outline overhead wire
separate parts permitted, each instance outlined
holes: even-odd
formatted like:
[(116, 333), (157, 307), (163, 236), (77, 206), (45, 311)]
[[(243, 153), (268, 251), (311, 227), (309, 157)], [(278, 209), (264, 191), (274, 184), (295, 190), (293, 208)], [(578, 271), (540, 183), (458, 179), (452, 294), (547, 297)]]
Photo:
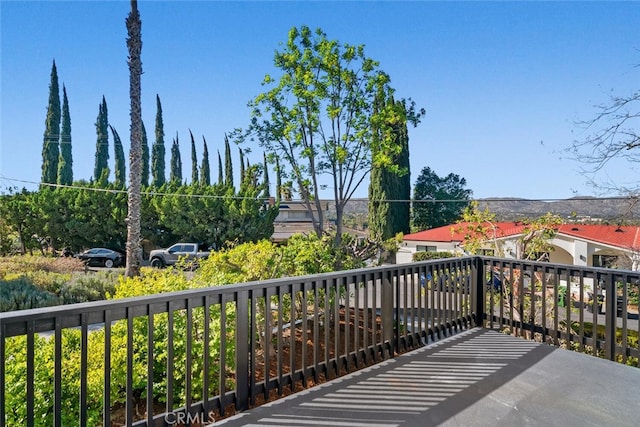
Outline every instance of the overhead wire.
[[(621, 200), (637, 200), (638, 196), (612, 196), (604, 197), (582, 196), (577, 196), (569, 198), (538, 198), (534, 199), (520, 198), (515, 197), (511, 198), (482, 198), (460, 199), (381, 199), (375, 201), (386, 203), (448, 203), (481, 202), (483, 203), (531, 202), (602, 201)], [(16, 183), (46, 186), (57, 188), (68, 188), (89, 191), (113, 193), (128, 193), (128, 189), (117, 189), (101, 188), (78, 185), (74, 184), (68, 185), (53, 183), (47, 183), (11, 178), (0, 175), (0, 180)], [(150, 191), (141, 191), (141, 195), (156, 196), (169, 196), (218, 199), (225, 199), (252, 200), (261, 199), (268, 200), (268, 198), (240, 196), (227, 196), (196, 194), (189, 194), (172, 192)], [(369, 198), (351, 198), (348, 202), (370, 202)], [(302, 202), (302, 199), (292, 200)], [(333, 199), (326, 199), (330, 201)]]

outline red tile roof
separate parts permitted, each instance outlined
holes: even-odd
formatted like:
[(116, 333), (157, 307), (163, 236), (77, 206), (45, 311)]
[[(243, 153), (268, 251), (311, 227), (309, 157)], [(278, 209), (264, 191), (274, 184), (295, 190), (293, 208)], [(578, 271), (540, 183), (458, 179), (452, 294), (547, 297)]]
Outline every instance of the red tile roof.
[[(566, 235), (572, 237), (614, 246), (627, 249), (633, 248), (640, 249), (640, 227), (634, 226), (596, 225), (590, 224), (563, 224), (558, 227), (558, 234)], [(462, 242), (464, 239), (464, 232), (454, 232), (454, 229), (461, 226), (464, 227), (465, 223), (454, 224), (405, 235), (403, 240), (419, 241), (442, 242)], [(523, 232), (524, 227), (523, 223), (505, 222), (492, 223), (496, 228), (496, 235), (498, 238), (518, 235)]]

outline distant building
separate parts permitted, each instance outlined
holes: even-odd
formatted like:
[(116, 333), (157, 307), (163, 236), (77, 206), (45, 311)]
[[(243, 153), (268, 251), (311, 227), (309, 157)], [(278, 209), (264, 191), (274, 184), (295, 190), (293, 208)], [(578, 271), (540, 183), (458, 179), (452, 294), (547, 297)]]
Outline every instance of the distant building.
[[(557, 227), (557, 235), (548, 241), (555, 249), (548, 253), (548, 261), (553, 263), (593, 267), (607, 267), (640, 270), (640, 227), (593, 224), (563, 224)], [(464, 233), (452, 231), (461, 224), (454, 224), (405, 235), (396, 256), (396, 263), (405, 263), (412, 262), (414, 253), (421, 251), (453, 252), (458, 255), (464, 255)], [(505, 258), (514, 258), (517, 241), (522, 235), (525, 226), (518, 222), (495, 222), (495, 240), (500, 246)], [(492, 255), (492, 244), (487, 244), (485, 248), (487, 255)]]
[[(274, 221), (274, 232), (271, 239), (274, 242), (279, 243), (286, 240), (295, 234), (310, 234), (315, 233), (311, 212), (309, 211), (305, 202), (300, 200), (292, 201), (281, 200), (279, 208), (279, 212)], [(335, 220), (328, 219), (330, 215), (330, 201), (321, 201), (324, 219), (324, 229), (328, 231), (335, 230)], [(349, 234), (354, 235), (361, 239), (368, 237), (368, 232), (353, 229), (343, 226), (343, 232)], [(312, 210), (315, 214), (316, 219), (318, 218), (317, 211), (314, 203), (311, 204)], [(276, 203), (272, 198), (269, 203)]]
[[(274, 242), (278, 243), (283, 241), (295, 234), (306, 234), (315, 233), (311, 213), (308, 209), (306, 203), (302, 201), (289, 201), (281, 200), (279, 208), (279, 212), (274, 221), (274, 232), (271, 239)], [(328, 214), (328, 202), (323, 202), (322, 206), (325, 222)], [(315, 212), (316, 220), (318, 216), (315, 204), (312, 204), (312, 211)]]

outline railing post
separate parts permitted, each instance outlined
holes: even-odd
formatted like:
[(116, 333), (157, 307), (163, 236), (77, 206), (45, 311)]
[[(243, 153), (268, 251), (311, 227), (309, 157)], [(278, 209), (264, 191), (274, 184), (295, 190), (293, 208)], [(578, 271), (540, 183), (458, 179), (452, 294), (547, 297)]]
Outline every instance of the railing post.
[[(605, 332), (605, 348), (606, 358), (610, 360), (615, 360), (616, 337), (617, 325), (617, 292), (613, 275), (607, 274), (605, 281), (606, 296), (605, 303), (605, 317), (606, 321)], [(594, 335), (597, 335), (597, 331), (594, 331)]]
[(484, 327), (485, 310), (484, 291), (485, 276), (483, 259), (480, 257), (474, 257), (473, 266), (475, 273), (473, 276), (472, 291), (472, 306), (475, 307), (473, 318), (475, 321), (475, 326)]
[(249, 312), (248, 308), (249, 304), (248, 291), (242, 291), (237, 293), (236, 304), (236, 395), (236, 409), (240, 411), (248, 410), (249, 406), (249, 374), (254, 375), (254, 372), (249, 373), (249, 343), (252, 337), (249, 336)]
[(5, 368), (6, 359), (5, 348), (5, 343), (6, 337), (5, 330), (5, 326), (0, 319), (0, 427), (6, 427), (5, 415), (6, 411), (5, 406), (5, 383), (6, 379)]
[(391, 347), (389, 353), (385, 353), (384, 357), (385, 359), (391, 355), (393, 351), (394, 333), (394, 295), (392, 283), (392, 276), (391, 271), (387, 270), (382, 276), (381, 312), (382, 318), (382, 332), (383, 346), (389, 345)]

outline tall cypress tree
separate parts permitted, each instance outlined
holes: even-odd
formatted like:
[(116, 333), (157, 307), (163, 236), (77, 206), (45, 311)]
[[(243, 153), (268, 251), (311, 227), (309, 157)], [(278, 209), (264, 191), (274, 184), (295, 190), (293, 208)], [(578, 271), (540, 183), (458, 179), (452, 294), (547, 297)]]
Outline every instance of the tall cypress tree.
[(263, 153), (264, 165), (264, 177), (263, 182), (264, 180), (265, 193), (264, 193), (266, 198), (270, 198), (270, 186), (268, 170), (268, 165), (266, 152)]
[(56, 183), (58, 174), (60, 127), (61, 115), (59, 91), (57, 68), (54, 60), (52, 66), (49, 89), (49, 97), (45, 127), (42, 154), (42, 172), (41, 183)]
[(197, 159), (196, 149), (194, 137), (191, 131), (192, 130), (189, 130), (191, 142), (191, 156), (192, 166), (191, 183), (195, 185), (199, 182), (198, 168)]
[(210, 168), (208, 154), (208, 150), (206, 140), (203, 135), (203, 143), (204, 143), (202, 163), (200, 173), (201, 173), (200, 177), (200, 181), (202, 185), (208, 186), (211, 182), (210, 177)]
[(224, 184), (223, 165), (221, 157), (220, 152), (221, 151), (217, 150), (218, 164), (218, 183), (219, 185), (223, 185)]
[(393, 218), (394, 224), (393, 228), (395, 233), (401, 232), (405, 234), (410, 233), (410, 226), (411, 214), (410, 209), (411, 189), (409, 141), (407, 122), (407, 109), (403, 101), (396, 101), (396, 110), (401, 114), (402, 120), (396, 124), (396, 133), (401, 150), (398, 156), (398, 165), (400, 172), (394, 176), (395, 186), (395, 194), (397, 194), (397, 199), (402, 201), (392, 205), (391, 217)]
[(277, 203), (279, 203), (281, 199), (282, 195), (282, 179), (280, 166), (278, 157), (276, 156), (275, 155), (276, 165), (276, 199)]
[(107, 182), (109, 170), (108, 165), (109, 154), (108, 149), (108, 114), (106, 101), (103, 95), (102, 101), (99, 107), (99, 111), (96, 123), (97, 138), (96, 147), (94, 173), (94, 181), (104, 184)]
[(374, 103), (374, 115), (377, 119), (372, 124), (373, 143), (372, 156), (376, 155), (378, 147), (382, 146), (382, 139), (390, 139), (397, 151), (392, 160), (391, 165), (373, 165), (371, 169), (369, 189), (369, 232), (376, 240), (385, 240), (393, 237), (399, 232), (408, 233), (410, 217), (409, 208), (410, 190), (409, 157), (406, 107), (402, 101), (395, 102), (392, 95), (387, 96), (383, 93), (379, 93)]
[(72, 168), (73, 164), (72, 153), (71, 130), (71, 123), (68, 100), (65, 86), (63, 84), (63, 95), (62, 118), (60, 142), (60, 154), (58, 164), (58, 168), (57, 183), (63, 185), (71, 185), (73, 182), (73, 172)]
[(114, 143), (115, 177), (115, 184), (117, 187), (124, 188), (126, 185), (126, 175), (125, 156), (123, 147), (121, 139), (118, 134), (114, 127), (110, 125), (109, 127), (112, 133)]
[(176, 132), (176, 137), (173, 141), (171, 149), (170, 170), (170, 181), (178, 185), (182, 183), (182, 167), (180, 151), (179, 146), (179, 142), (178, 135)]
[(146, 129), (143, 122), (141, 122), (141, 131), (142, 135), (141, 142), (141, 185), (147, 187), (149, 184), (149, 173), (150, 175), (149, 166), (149, 149), (147, 136)]
[(240, 170), (240, 184), (241, 186), (245, 179), (245, 170), (244, 155), (242, 150), (239, 146), (238, 148), (239, 152)]
[(225, 185), (232, 187), (234, 186), (233, 171), (231, 153), (229, 141), (225, 133)]
[(152, 176), (152, 185), (156, 187), (162, 186), (166, 182), (165, 173), (165, 156), (164, 133), (162, 113), (162, 108), (159, 96), (158, 94), (156, 99), (157, 103), (157, 109), (155, 127), (155, 141), (152, 148), (151, 164)]

